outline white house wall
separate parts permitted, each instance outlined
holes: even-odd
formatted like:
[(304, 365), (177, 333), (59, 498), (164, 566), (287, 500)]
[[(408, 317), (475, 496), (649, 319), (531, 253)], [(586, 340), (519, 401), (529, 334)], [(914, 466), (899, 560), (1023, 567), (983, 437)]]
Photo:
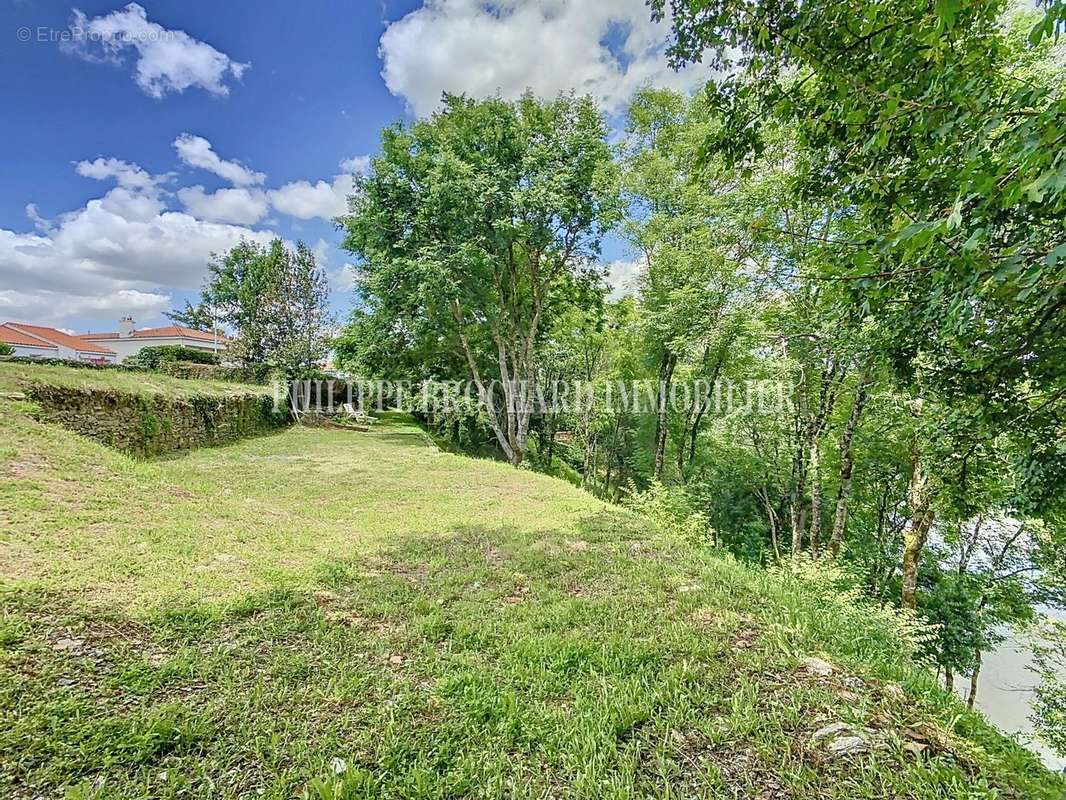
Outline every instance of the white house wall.
[[(140, 338), (93, 340), (94, 342), (115, 352), (119, 362), (138, 353), (143, 349), (147, 347), (180, 345), (207, 352), (215, 352), (216, 348), (210, 343), (178, 337), (159, 337), (157, 338)], [(220, 344), (216, 352), (221, 352), (223, 348)]]
[(42, 358), (60, 358), (56, 348), (30, 346), (17, 344), (13, 344), (13, 355), (21, 357)]

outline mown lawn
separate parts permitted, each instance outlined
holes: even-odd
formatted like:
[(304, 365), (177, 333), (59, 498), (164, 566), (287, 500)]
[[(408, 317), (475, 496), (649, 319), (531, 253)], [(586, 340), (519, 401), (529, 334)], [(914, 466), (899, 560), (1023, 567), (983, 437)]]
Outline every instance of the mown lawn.
[(251, 393), (272, 393), (270, 388), (247, 384), (208, 380), (188, 380), (154, 372), (140, 372), (112, 369), (72, 368), (58, 365), (0, 361), (0, 393), (15, 393), (30, 383), (37, 383), (77, 388), (109, 389), (118, 392), (146, 395), (163, 394), (174, 396), (206, 396), (243, 395)]
[[(403, 419), (384, 423), (369, 433), (302, 428), (159, 462), (132, 459), (28, 417), (25, 403), (0, 399), (0, 797), (347, 798), (365, 797), (1052, 798), (1063, 797), (1063, 783), (933, 687), (930, 677), (903, 664), (896, 639), (859, 612), (832, 602), (801, 581), (749, 569), (599, 501), (562, 481), (439, 451)], [(836, 720), (868, 727), (880, 745), (872, 753), (837, 758), (810, 741), (813, 732)], [(837, 666), (822, 676), (803, 664), (816, 655)]]

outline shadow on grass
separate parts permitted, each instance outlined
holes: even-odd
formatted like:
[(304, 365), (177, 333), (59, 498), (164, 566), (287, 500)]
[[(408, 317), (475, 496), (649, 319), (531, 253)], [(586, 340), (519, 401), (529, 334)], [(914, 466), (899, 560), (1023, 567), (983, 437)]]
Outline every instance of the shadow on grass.
[(361, 557), (321, 563), (311, 588), (278, 587), (223, 606), (176, 600), (140, 621), (78, 608), (69, 597), (17, 591), (0, 597), (1, 711), (11, 724), (0, 729), (0, 780), (10, 796), (59, 796), (72, 785), (89, 797), (577, 797), (673, 797), (971, 798), (973, 785), (1030, 798), (1057, 798), (1061, 785), (985, 728), (968, 754), (946, 750), (921, 759), (892, 746), (855, 760), (831, 761), (806, 746), (813, 728), (832, 718), (885, 727), (940, 719), (936, 703), (887, 700), (873, 680), (849, 684), (853, 699), (844, 703), (839, 682), (810, 679), (797, 671), (796, 654), (812, 644), (802, 632), (772, 625), (777, 618), (801, 625), (807, 600), (777, 596), (750, 568), (650, 532), (642, 520), (612, 509), (583, 519), (572, 529), (536, 533), (478, 526), (396, 539)]

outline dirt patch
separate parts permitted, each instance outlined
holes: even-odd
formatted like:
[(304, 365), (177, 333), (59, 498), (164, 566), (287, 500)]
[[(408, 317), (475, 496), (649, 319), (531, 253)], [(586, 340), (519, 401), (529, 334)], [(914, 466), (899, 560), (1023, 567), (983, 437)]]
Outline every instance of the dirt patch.
[(491, 544), (486, 544), (481, 550), (487, 564), (496, 568), (502, 568), (506, 562), (503, 553), (498, 548)]
[(750, 800), (794, 800), (795, 796), (761, 761), (756, 754), (745, 748), (717, 747), (709, 754), (709, 758), (729, 792), (728, 796)]
[(370, 561), (368, 572), (377, 574), (388, 573), (402, 578), (413, 585), (418, 585), (423, 583), (429, 575), (429, 567), (423, 563), (414, 563), (397, 560), (389, 556), (378, 556)]
[(23, 480), (31, 480), (42, 477), (47, 473), (47, 464), (44, 460), (38, 459), (24, 459), (10, 460), (4, 464), (4, 473), (6, 477)]

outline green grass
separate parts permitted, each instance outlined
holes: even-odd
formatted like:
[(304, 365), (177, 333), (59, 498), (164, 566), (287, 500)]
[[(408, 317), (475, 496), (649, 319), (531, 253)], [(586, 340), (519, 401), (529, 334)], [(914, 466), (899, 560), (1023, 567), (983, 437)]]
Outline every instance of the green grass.
[[(132, 459), (26, 416), (24, 404), (0, 399), (0, 797), (180, 798), (546, 797), (903, 798), (1060, 798), (1064, 787), (1032, 758), (939, 691), (928, 675), (905, 662), (894, 634), (795, 580), (753, 570), (603, 503), (560, 480), (440, 451), (403, 418), (388, 419), (368, 433), (306, 427), (159, 462)], [(884, 747), (871, 754), (834, 760), (809, 741), (814, 730), (838, 720), (874, 728)], [(839, 668), (828, 678), (809, 674), (800, 664), (809, 654), (828, 658)], [(928, 745), (920, 756), (903, 748), (916, 740)]]
[(117, 369), (74, 368), (45, 364), (32, 364), (0, 361), (0, 393), (13, 394), (33, 383), (78, 388), (105, 389), (129, 394), (150, 395), (164, 394), (179, 397), (245, 395), (252, 393), (270, 393), (270, 388), (230, 382), (182, 379), (160, 373), (128, 371)]

